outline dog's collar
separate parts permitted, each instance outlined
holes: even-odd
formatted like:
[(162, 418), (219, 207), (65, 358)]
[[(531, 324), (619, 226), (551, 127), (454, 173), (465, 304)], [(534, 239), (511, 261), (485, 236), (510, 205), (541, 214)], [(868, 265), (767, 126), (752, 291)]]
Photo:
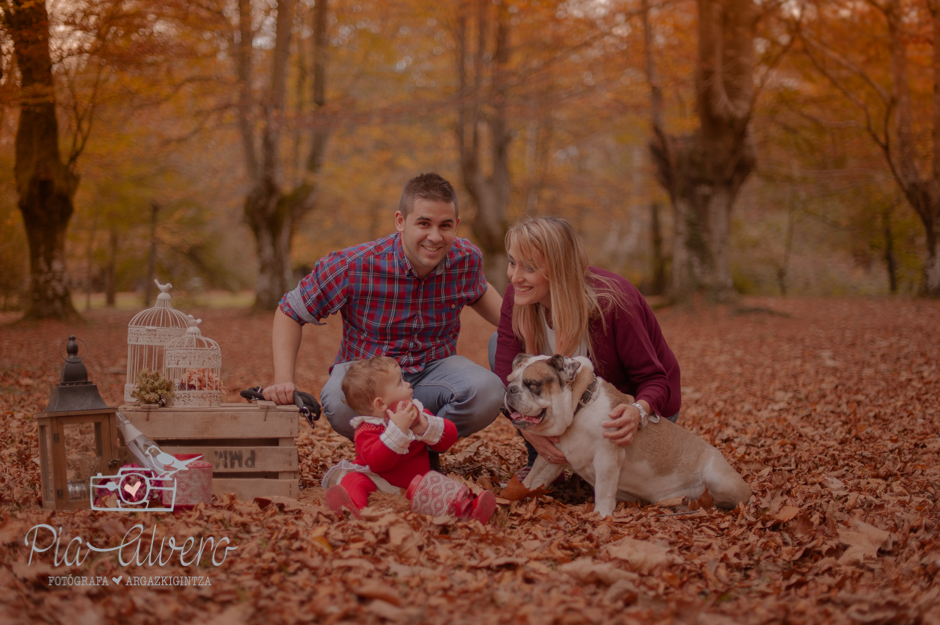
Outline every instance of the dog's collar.
[(579, 400), (574, 412), (575, 415), (583, 408), (587, 406), (593, 398), (593, 395), (597, 387), (597, 378), (596, 374), (593, 374), (593, 379), (584, 392)]

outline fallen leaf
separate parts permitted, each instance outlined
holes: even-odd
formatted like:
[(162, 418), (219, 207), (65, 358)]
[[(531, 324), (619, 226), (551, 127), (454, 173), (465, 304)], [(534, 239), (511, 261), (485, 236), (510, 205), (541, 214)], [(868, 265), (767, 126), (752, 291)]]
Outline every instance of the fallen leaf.
[(406, 616), (408, 612), (397, 606), (380, 599), (375, 599), (366, 606), (367, 610), (380, 617), (394, 622), (402, 621)]
[(388, 530), (389, 534), (389, 543), (399, 556), (408, 561), (415, 561), (419, 556), (419, 548), (422, 542), (419, 536), (403, 520), (399, 520), (391, 525)]
[(364, 598), (377, 599), (396, 606), (401, 606), (402, 602), (400, 596), (391, 586), (376, 580), (365, 580), (359, 585), (352, 588), (356, 595)]
[(247, 602), (229, 606), (216, 616), (206, 621), (205, 625), (243, 625), (247, 624), (253, 611), (251, 605)]
[(599, 562), (588, 557), (584, 557), (560, 566), (559, 570), (583, 583), (592, 583), (601, 582), (610, 585), (620, 580), (635, 580), (636, 576), (609, 563)]
[(870, 557), (877, 557), (878, 551), (890, 538), (890, 533), (855, 519), (854, 524), (859, 531), (855, 532), (840, 529), (838, 533), (840, 541), (849, 547), (839, 559), (839, 564), (844, 565), (856, 564)]
[(631, 580), (623, 578), (616, 581), (610, 586), (604, 596), (604, 600), (610, 603), (620, 603), (631, 604), (636, 601), (641, 591)]
[(623, 538), (607, 545), (603, 550), (611, 556), (626, 561), (629, 566), (630, 570), (646, 575), (664, 567), (681, 563), (681, 559), (674, 555), (670, 554), (668, 548), (654, 543), (627, 538)]
[(531, 491), (525, 487), (515, 474), (513, 475), (505, 488), (499, 493), (499, 497), (508, 501), (517, 501), (529, 497), (536, 497), (547, 492), (546, 488), (541, 488)]
[(27, 526), (20, 522), (7, 518), (4, 523), (0, 527), (0, 545), (4, 545), (25, 540), (25, 533)]
[(330, 561), (334, 568), (354, 568), (363, 569), (369, 571), (375, 570), (375, 565), (368, 561), (362, 558), (338, 558)]
[(780, 522), (784, 522), (788, 521), (792, 519), (798, 515), (800, 511), (800, 507), (788, 506), (783, 506), (774, 516), (775, 520)]

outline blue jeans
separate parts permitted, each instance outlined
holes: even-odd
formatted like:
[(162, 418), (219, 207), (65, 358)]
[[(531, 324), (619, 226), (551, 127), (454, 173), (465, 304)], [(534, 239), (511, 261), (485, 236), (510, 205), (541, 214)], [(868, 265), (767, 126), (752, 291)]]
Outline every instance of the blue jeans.
[[(415, 397), (431, 412), (453, 422), (456, 426), (460, 437), (465, 437), (483, 429), (494, 421), (498, 415), (505, 393), (505, 387), (497, 376), (462, 356), (452, 356), (426, 364), (424, 371), (416, 373), (403, 372), (403, 378), (412, 385)], [(327, 382), (320, 393), (323, 412), (335, 431), (353, 441), (354, 430), (349, 423), (357, 415), (346, 403), (341, 384), (350, 362), (335, 365)]]

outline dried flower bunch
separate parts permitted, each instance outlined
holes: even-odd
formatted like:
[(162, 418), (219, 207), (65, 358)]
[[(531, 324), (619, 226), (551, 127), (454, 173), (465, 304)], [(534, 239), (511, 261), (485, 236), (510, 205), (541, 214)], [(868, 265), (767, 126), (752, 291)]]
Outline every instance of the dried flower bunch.
[(184, 391), (220, 391), (224, 392), (224, 387), (218, 375), (211, 368), (191, 368), (186, 370), (177, 385), (177, 390)]
[(169, 399), (171, 399), (174, 395), (173, 383), (167, 379), (159, 372), (148, 369), (144, 369), (139, 371), (136, 377), (136, 387), (130, 395), (142, 404), (157, 404), (162, 407), (166, 406)]

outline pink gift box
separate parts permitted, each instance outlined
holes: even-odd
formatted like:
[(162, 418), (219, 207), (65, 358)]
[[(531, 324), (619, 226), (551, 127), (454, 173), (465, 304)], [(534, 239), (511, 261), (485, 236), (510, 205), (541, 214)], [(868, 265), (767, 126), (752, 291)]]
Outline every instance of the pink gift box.
[[(176, 481), (176, 493), (174, 509), (189, 509), (200, 503), (211, 503), (212, 495), (212, 464), (203, 460), (197, 460), (188, 464), (186, 469), (173, 474)], [(181, 460), (187, 460), (199, 456), (194, 454), (174, 454), (175, 457)], [(164, 505), (170, 505), (170, 493), (164, 492)]]

